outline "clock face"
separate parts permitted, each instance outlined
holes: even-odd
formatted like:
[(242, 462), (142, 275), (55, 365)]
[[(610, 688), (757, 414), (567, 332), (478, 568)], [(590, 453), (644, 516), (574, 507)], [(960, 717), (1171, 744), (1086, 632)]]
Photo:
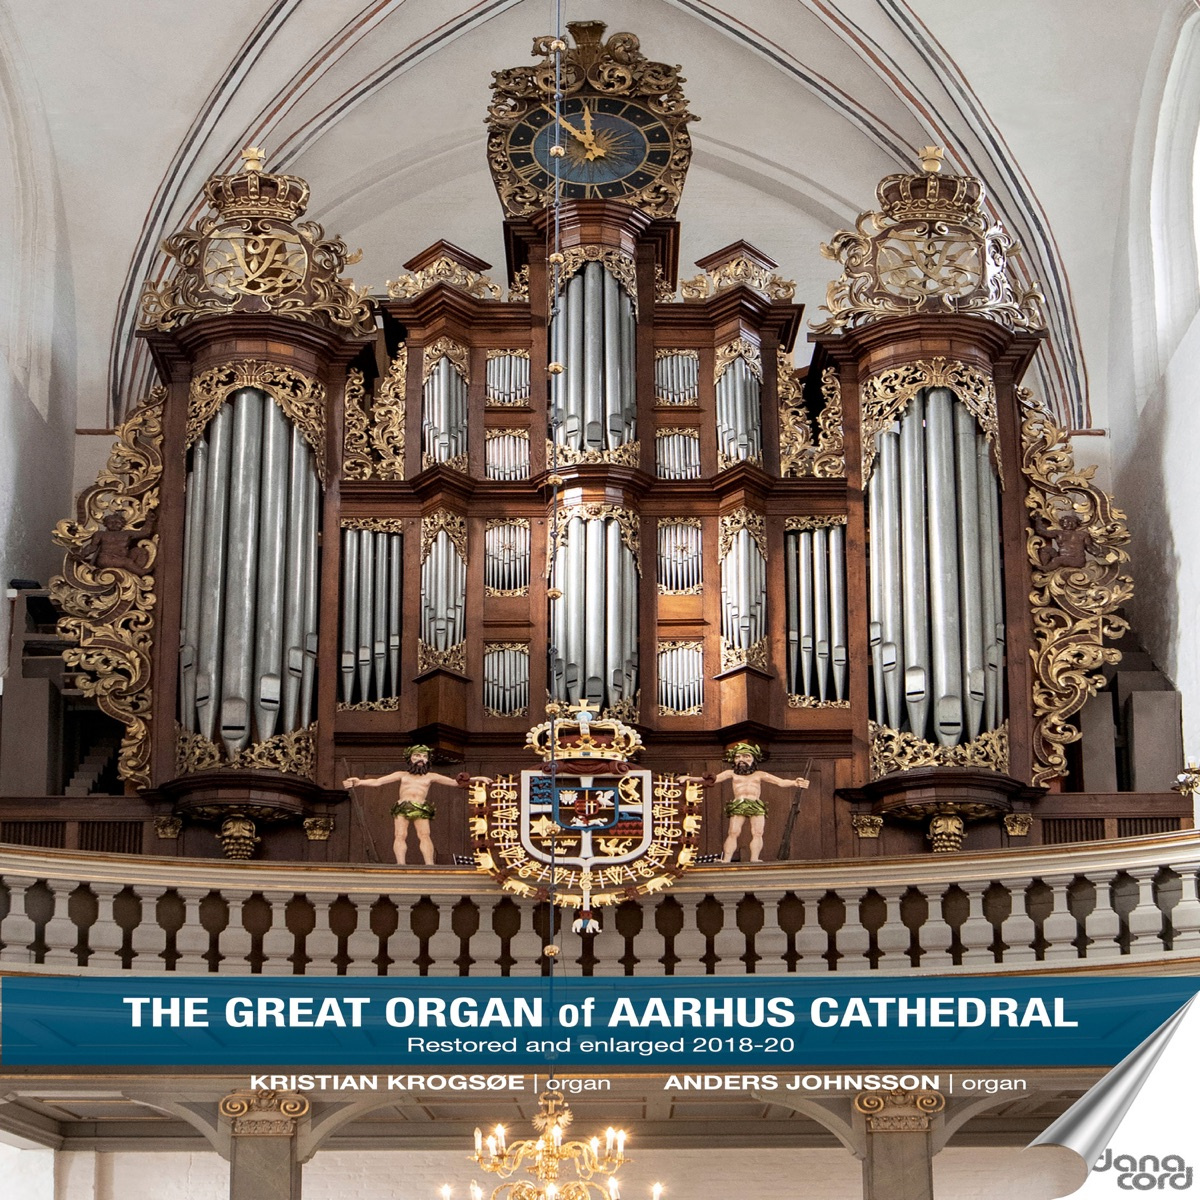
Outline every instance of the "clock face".
[[(563, 101), (559, 122), (550, 106), (535, 108), (512, 127), (506, 144), (512, 169), (526, 184), (541, 191), (553, 191), (556, 162), (564, 199), (622, 198), (653, 184), (671, 161), (672, 133), (658, 117), (639, 104), (613, 97), (572, 97)], [(566, 155), (555, 159), (549, 149), (557, 142), (563, 146)]]

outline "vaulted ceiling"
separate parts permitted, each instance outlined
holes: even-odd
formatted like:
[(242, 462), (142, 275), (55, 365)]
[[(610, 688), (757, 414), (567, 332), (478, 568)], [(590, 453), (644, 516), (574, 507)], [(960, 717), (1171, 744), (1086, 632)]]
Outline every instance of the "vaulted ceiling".
[[(532, 37), (553, 29), (553, 0), (207, 0), (203, 3), (113, 4), (60, 0), (55, 4), (10, 3), (12, 75), (25, 91), (32, 152), (42, 158), (42, 203), (58, 207), (60, 252), (68, 258), (80, 428), (102, 428), (147, 382), (132, 336), (140, 283), (163, 269), (160, 240), (198, 215), (204, 178), (232, 166), (247, 143), (265, 147), (270, 168), (300, 174), (312, 184), (311, 216), (364, 252), (357, 279), (381, 289), (417, 251), (443, 237), (502, 267), (501, 213), (485, 164), (483, 122), (492, 70), (528, 62)], [(1106, 425), (1105, 377), (1115, 254), (1141, 87), (1163, 11), (1145, 0), (994, 0), (988, 4), (937, 0), (563, 0), (563, 20), (596, 18), (639, 35), (647, 56), (683, 64), (696, 154), (679, 214), (683, 229), (681, 265), (741, 237), (777, 259), (814, 318), (832, 272), (818, 245), (872, 203), (878, 177), (915, 164), (915, 149), (930, 142), (946, 145), (952, 165), (983, 177), (996, 211), (1025, 247), (1022, 269), (1042, 282), (1051, 316), (1051, 353), (1041, 355), (1039, 389), (1074, 428)]]

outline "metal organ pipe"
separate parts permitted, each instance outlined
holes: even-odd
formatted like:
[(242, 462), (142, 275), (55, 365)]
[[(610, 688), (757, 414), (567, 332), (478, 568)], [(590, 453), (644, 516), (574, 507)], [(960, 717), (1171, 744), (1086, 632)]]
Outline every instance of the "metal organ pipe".
[(816, 693), (819, 699), (825, 699), (829, 690), (830, 645), (830, 628), (828, 594), (828, 577), (827, 528), (819, 527), (812, 531), (813, 593), (814, 627), (814, 654)]
[(930, 678), (927, 555), (926, 551), (927, 499), (925, 483), (925, 395), (923, 391), (913, 397), (900, 429), (901, 484), (901, 526), (904, 633), (905, 654), (903, 660), (905, 698), (910, 729), (924, 738), (928, 720)]
[(564, 593), (551, 602), (551, 638), (559, 657), (550, 663), (554, 698), (574, 703), (585, 698), (604, 709), (619, 701), (633, 701), (637, 688), (637, 569), (632, 553), (622, 540), (620, 524), (615, 518), (573, 516), (564, 524), (552, 583)]
[[(869, 483), (871, 636), (883, 649), (877, 656), (875, 720), (949, 746), (973, 739), (1003, 721), (1003, 617), (999, 505), (996, 476), (987, 439), (969, 408), (948, 388), (929, 388), (912, 398), (897, 433), (881, 433), (875, 472)], [(903, 679), (903, 705), (889, 682), (879, 696), (880, 675), (891, 665), (887, 646), (899, 604), (900, 629), (894, 662)]]
[(814, 622), (812, 532), (806, 531), (799, 534), (798, 560), (799, 594), (798, 602), (801, 694), (808, 695), (818, 694), (814, 689), (814, 661), (815, 647)]
[[(311, 702), (311, 677), (316, 654), (318, 486), (312, 454), (299, 431), (263, 389), (242, 387), (223, 404), (193, 448), (185, 495), (185, 557), (181, 638), (180, 719), (184, 727), (221, 742), (231, 759), (252, 740), (260, 742), (308, 723)], [(309, 708), (302, 707), (305, 649), (311, 650)]]
[(636, 401), (634, 359), (636, 321), (632, 302), (615, 276), (600, 262), (586, 261), (559, 294), (551, 329), (552, 353), (567, 368), (555, 383), (557, 428), (556, 441), (576, 451), (615, 449), (636, 437)]
[(831, 635), (831, 660), (835, 700), (845, 700), (847, 691), (848, 649), (846, 603), (845, 548), (845, 526), (835, 525), (829, 528), (828, 582)]
[(845, 528), (841, 523), (788, 531), (785, 541), (785, 576), (789, 653), (789, 692), (823, 702), (847, 698), (848, 657), (845, 564)]

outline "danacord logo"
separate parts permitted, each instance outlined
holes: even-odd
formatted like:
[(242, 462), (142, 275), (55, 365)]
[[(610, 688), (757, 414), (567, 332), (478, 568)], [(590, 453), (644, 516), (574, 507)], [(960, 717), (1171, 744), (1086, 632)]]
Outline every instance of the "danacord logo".
[(1092, 1169), (1096, 1172), (1106, 1172), (1112, 1170), (1119, 1172), (1116, 1181), (1118, 1188), (1129, 1191), (1148, 1191), (1163, 1190), (1169, 1187), (1173, 1190), (1191, 1190), (1193, 1182), (1193, 1167), (1187, 1164), (1180, 1154), (1168, 1154), (1161, 1157), (1146, 1155), (1139, 1158), (1129, 1154), (1114, 1155), (1110, 1147)]

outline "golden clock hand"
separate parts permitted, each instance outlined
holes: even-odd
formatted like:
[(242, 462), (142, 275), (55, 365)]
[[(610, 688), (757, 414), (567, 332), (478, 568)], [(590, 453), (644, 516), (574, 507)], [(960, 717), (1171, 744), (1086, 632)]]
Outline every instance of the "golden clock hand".
[(592, 161), (596, 159), (606, 157), (606, 150), (597, 144), (593, 130), (592, 119), (592, 112), (585, 102), (581, 107), (584, 127), (585, 143), (585, 159)]
[(563, 117), (558, 115), (547, 105), (543, 104), (542, 106), (551, 116), (555, 116), (558, 123), (566, 130), (577, 140), (586, 145), (589, 139), (586, 135), (573, 126)]

